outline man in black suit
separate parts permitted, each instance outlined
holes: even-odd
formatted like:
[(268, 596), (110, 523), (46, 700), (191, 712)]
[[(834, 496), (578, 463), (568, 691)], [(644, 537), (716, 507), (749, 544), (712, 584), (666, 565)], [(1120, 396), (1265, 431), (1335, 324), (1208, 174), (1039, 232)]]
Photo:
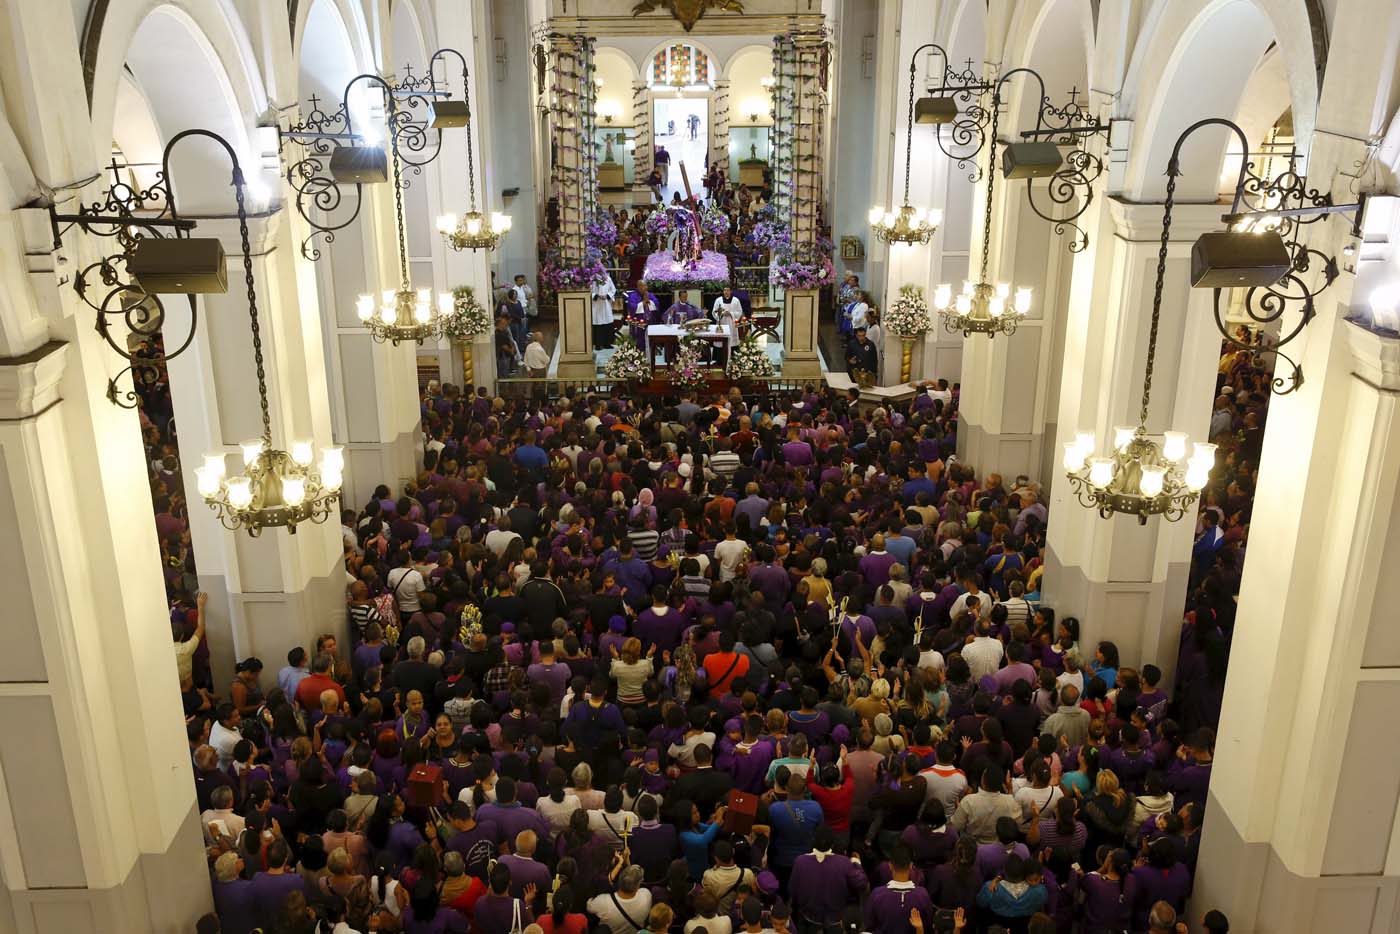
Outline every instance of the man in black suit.
[(670, 800), (689, 800), (695, 803), (702, 814), (708, 814), (725, 801), (732, 786), (732, 775), (713, 768), (711, 748), (700, 744), (695, 749), (693, 755), (697, 766), (695, 770), (681, 776), (677, 781), (670, 796)]

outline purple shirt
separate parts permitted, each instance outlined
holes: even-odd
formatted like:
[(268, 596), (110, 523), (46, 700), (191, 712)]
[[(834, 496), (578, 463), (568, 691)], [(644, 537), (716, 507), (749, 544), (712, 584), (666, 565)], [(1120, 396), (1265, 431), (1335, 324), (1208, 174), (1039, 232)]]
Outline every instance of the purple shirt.
[(926, 928), (933, 912), (932, 902), (926, 889), (911, 882), (900, 883), (892, 881), (872, 892), (866, 906), (865, 917), (867, 929), (885, 934), (909, 934), (913, 929), (909, 922), (911, 911), (917, 908), (925, 920)]
[(977, 867), (983, 878), (991, 879), (1000, 874), (1007, 861), (1009, 856), (1013, 854), (1023, 859), (1029, 858), (1029, 849), (1023, 843), (1016, 843), (1008, 850), (1003, 844), (999, 843), (982, 844), (977, 847)]
[(548, 823), (539, 812), (526, 808), (518, 802), (506, 805), (488, 802), (478, 809), (478, 820), (489, 821), (497, 826), (512, 851), (514, 851), (516, 835), (525, 830), (533, 830), (540, 839), (548, 839), (552, 833)]
[(212, 887), (215, 908), (221, 922), (221, 930), (227, 934), (248, 934), (259, 925), (258, 908), (254, 898), (255, 891), (251, 880), (236, 879), (228, 882), (215, 882)]
[(1131, 877), (1118, 881), (1108, 879), (1095, 872), (1089, 872), (1079, 883), (1085, 896), (1083, 910), (1086, 934), (1106, 934), (1111, 931), (1120, 931), (1128, 926), (1131, 906)]
[(789, 884), (789, 893), (794, 910), (802, 917), (811, 921), (829, 925), (839, 922), (847, 905), (857, 902), (860, 895), (868, 889), (868, 879), (860, 864), (848, 857), (833, 853), (818, 861), (816, 854), (809, 853), (799, 856), (795, 862)]
[(532, 883), (536, 885), (538, 894), (541, 899), (550, 888), (552, 876), (547, 866), (532, 859), (513, 854), (506, 854), (500, 858), (499, 862), (507, 866), (511, 873), (511, 895), (522, 899), (526, 886)]
[(673, 608), (667, 607), (659, 611), (653, 606), (639, 612), (633, 628), (634, 634), (646, 645), (656, 644), (658, 652), (674, 650), (680, 643), (681, 634), (685, 626), (685, 621), (679, 611)]
[(764, 789), (764, 779), (774, 756), (773, 746), (769, 743), (760, 741), (754, 744), (745, 755), (737, 750), (723, 757), (716, 763), (720, 769), (729, 772), (733, 778), (733, 787), (751, 794), (760, 794)]
[(897, 561), (897, 557), (889, 552), (869, 552), (859, 560), (859, 569), (869, 585), (875, 589), (888, 583), (890, 576), (890, 569)]
[(811, 446), (806, 442), (800, 441), (788, 441), (782, 445), (782, 450), (784, 461), (788, 466), (811, 466), (814, 462)]
[(1134, 930), (1146, 930), (1148, 916), (1152, 906), (1158, 901), (1166, 901), (1179, 913), (1183, 911), (1186, 899), (1191, 889), (1191, 876), (1185, 865), (1178, 861), (1168, 871), (1146, 866), (1138, 866), (1131, 871), (1128, 883), (1132, 890), (1132, 917)]
[(291, 892), (304, 892), (304, 884), (301, 874), (294, 872), (272, 874), (265, 872), (257, 872), (249, 884), (250, 897), (254, 906), (261, 925), (265, 928), (271, 927), (276, 921), (286, 898)]
[(544, 683), (549, 687), (552, 707), (557, 707), (562, 700), (566, 689), (571, 678), (571, 670), (566, 663), (557, 662), (545, 663), (541, 662), (530, 665), (527, 670), (527, 677), (530, 682)]

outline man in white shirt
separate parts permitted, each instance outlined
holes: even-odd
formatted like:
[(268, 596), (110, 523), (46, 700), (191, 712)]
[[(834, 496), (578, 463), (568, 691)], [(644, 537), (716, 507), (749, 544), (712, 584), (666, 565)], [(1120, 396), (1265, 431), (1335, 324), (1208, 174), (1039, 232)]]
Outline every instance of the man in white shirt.
[(206, 843), (216, 843), (215, 832), (220, 836), (235, 840), (243, 833), (246, 825), (245, 819), (233, 809), (233, 788), (227, 785), (219, 785), (210, 792), (210, 808), (201, 814), (201, 824), (204, 830)]
[(510, 289), (517, 301), (523, 308), (527, 317), (535, 317), (538, 313), (538, 306), (532, 302), (533, 290), (526, 283), (526, 277), (522, 274), (517, 274), (514, 278), (514, 286)]
[(642, 866), (630, 865), (620, 870), (616, 882), (616, 891), (604, 893), (593, 897), (586, 904), (587, 912), (597, 918), (602, 928), (610, 934), (635, 934), (647, 930), (652, 901), (650, 890), (642, 887), (644, 872)]
[(401, 555), (401, 566), (390, 570), (386, 577), (387, 588), (393, 596), (404, 619), (421, 609), (419, 597), (426, 588), (426, 584), (420, 572), (413, 567), (411, 554), (405, 550)]
[(731, 323), (736, 324), (743, 319), (744, 315), (742, 302), (734, 296), (732, 287), (725, 286), (721, 296), (715, 299), (712, 308), (712, 316), (717, 324), (723, 325)]
[(733, 580), (737, 575), (748, 547), (745, 542), (738, 540), (735, 536), (735, 530), (731, 524), (726, 530), (726, 538), (715, 545), (714, 556), (719, 565), (719, 581), (725, 581)]
[(550, 361), (550, 354), (544, 347), (542, 343), (542, 334), (534, 331), (530, 336), (530, 342), (525, 350), (524, 363), (530, 376), (536, 378), (542, 378), (546, 375)]
[(522, 537), (512, 530), (509, 516), (503, 516), (500, 520), (497, 528), (486, 534), (484, 545), (498, 557), (502, 556), (513, 541)]
[(999, 640), (990, 636), (990, 624), (982, 619), (976, 625), (976, 637), (962, 649), (962, 657), (967, 663), (971, 671), (973, 682), (979, 681), (982, 677), (995, 674), (999, 667), (1004, 653), (1004, 647)]
[(593, 329), (593, 341), (595, 349), (606, 349), (613, 347), (614, 325), (614, 308), (613, 304), (616, 294), (616, 287), (610, 275), (605, 275), (604, 279), (593, 282), (591, 286), (591, 321)]
[(945, 408), (951, 404), (952, 394), (947, 379), (938, 379), (935, 384), (927, 389), (927, 393), (930, 398), (936, 401), (942, 401)]
[(968, 789), (968, 783), (965, 774), (956, 764), (959, 749), (950, 741), (946, 740), (939, 743), (935, 751), (936, 764), (919, 772), (925, 779), (925, 801), (939, 800), (943, 805), (946, 815), (951, 817), (956, 810), (958, 802)]
[(990, 594), (981, 591), (973, 574), (967, 573), (958, 581), (966, 591), (954, 601), (950, 609), (950, 618), (956, 620), (962, 612), (973, 612), (979, 620), (985, 620), (989, 617), (993, 604), (993, 599)]
[(219, 768), (226, 769), (233, 760), (233, 749), (242, 738), (238, 728), (241, 717), (238, 710), (232, 703), (225, 702), (220, 704), (215, 713), (215, 721), (211, 728), (208, 744), (217, 751)]

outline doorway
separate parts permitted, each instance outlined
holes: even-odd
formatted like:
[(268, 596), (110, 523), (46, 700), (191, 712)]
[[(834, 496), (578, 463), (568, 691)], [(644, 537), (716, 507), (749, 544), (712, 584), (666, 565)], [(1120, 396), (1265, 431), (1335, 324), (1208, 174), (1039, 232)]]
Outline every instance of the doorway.
[(706, 172), (709, 143), (709, 95), (691, 97), (656, 97), (653, 105), (654, 151), (658, 153), (664, 150), (669, 156), (669, 169), (663, 168), (662, 196), (665, 203), (670, 203), (677, 192), (683, 201), (687, 196), (680, 166), (684, 163), (692, 191), (699, 198), (704, 198), (702, 183)]

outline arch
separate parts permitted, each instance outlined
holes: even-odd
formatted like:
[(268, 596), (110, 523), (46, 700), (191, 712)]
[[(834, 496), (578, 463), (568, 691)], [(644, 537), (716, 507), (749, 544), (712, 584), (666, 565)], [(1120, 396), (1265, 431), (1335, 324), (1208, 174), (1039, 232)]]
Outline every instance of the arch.
[(716, 55), (711, 47), (689, 35), (669, 38), (653, 46), (637, 65), (640, 80), (650, 84), (651, 64), (657, 54), (665, 50), (678, 45), (689, 46), (705, 54), (708, 58), (711, 65), (711, 70), (716, 79), (721, 76), (721, 57)]
[(309, 96), (308, 79), (320, 90), (335, 90), (337, 98), (351, 78), (356, 74), (373, 69), (374, 57), (369, 33), (360, 5), (343, 0), (300, 0), (297, 10), (297, 21), (294, 25), (293, 58), (298, 70), (298, 92), (301, 100)]
[(771, 45), (752, 44), (741, 47), (733, 52), (725, 63), (719, 77), (721, 79), (729, 79), (733, 72), (736, 62), (756, 54), (762, 56), (766, 60), (771, 61), (773, 50)]
[(411, 64), (415, 69), (426, 68), (429, 55), (436, 49), (426, 28), (424, 19), (413, 3), (403, 0), (393, 5), (390, 16), (389, 71), (395, 72), (405, 64)]
[[(1002, 73), (1019, 65), (1031, 68), (1044, 77), (1046, 93), (1054, 103), (1063, 105), (1071, 88), (1077, 88), (1081, 100), (1087, 95), (1088, 77), (1092, 70), (1094, 46), (1093, 13), (1088, 0), (1039, 0), (1019, 7), (1012, 19), (1002, 57)], [(1012, 120), (1011, 133), (1028, 128), (1034, 121), (1040, 103), (1035, 99), (1038, 88), (1033, 81), (1012, 81), (1009, 85)]]
[(625, 69), (629, 77), (628, 82), (643, 81), (641, 69), (635, 59), (628, 53), (619, 47), (604, 45), (596, 45), (594, 51), (595, 63), (605, 60), (613, 61), (619, 69)]
[[(156, 6), (143, 15), (136, 0), (125, 0), (108, 6), (95, 63), (92, 108), (92, 129), (95, 152), (107, 152), (115, 139), (118, 97), (139, 90), (163, 142), (186, 128), (202, 127), (225, 137), (236, 150), (253, 187), (255, 200), (266, 198), (267, 184), (259, 176), (259, 156), (248, 131), (253, 118), (269, 107), (249, 40), (223, 1), (173, 0)], [(223, 152), (192, 142), (172, 154), (172, 183), (182, 214), (227, 213), (231, 204), (230, 189), (231, 169)]]
[(974, 70), (985, 58), (987, 13), (986, 6), (979, 0), (963, 0), (951, 19), (946, 42), (942, 45), (947, 51), (952, 68), (961, 71), (968, 59), (972, 59)]
[[(1305, 143), (1311, 137), (1318, 97), (1312, 25), (1302, 0), (1173, 0), (1156, 4), (1147, 17), (1133, 53), (1119, 103), (1119, 116), (1133, 118), (1136, 124), (1124, 185), (1125, 194), (1135, 200), (1159, 200), (1165, 189), (1165, 165), (1179, 133), (1198, 118), (1212, 116), (1236, 117), (1248, 83), (1274, 41), (1287, 70), (1296, 138)], [(1215, 201), (1218, 174), (1228, 141), (1223, 132), (1208, 131), (1195, 135), (1183, 150), (1177, 197), (1183, 201)]]
[[(351, 0), (296, 0), (295, 18), (292, 24), (292, 45), (294, 61), (301, 67), (304, 57), (308, 51), (305, 41), (308, 34), (318, 35), (325, 26), (325, 17), (333, 13), (350, 45), (357, 69), (362, 71), (372, 67), (375, 58), (369, 27), (364, 15), (363, 5)], [(313, 27), (313, 11), (319, 22)]]

